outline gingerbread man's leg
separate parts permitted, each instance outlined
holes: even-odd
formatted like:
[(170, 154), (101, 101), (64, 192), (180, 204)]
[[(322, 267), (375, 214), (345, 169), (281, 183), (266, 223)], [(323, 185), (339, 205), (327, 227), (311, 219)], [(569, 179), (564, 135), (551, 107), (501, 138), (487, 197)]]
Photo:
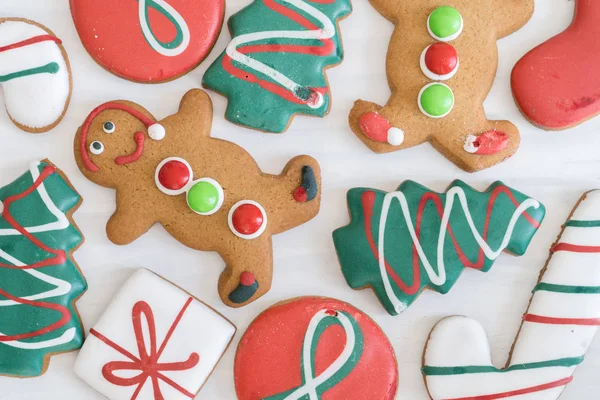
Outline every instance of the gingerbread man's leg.
[(270, 236), (264, 235), (255, 239), (247, 240), (239, 238), (231, 239), (236, 242), (228, 244), (235, 249), (230, 249), (219, 252), (227, 265), (219, 279), (218, 286), (219, 294), (223, 302), (231, 307), (241, 307), (259, 298), (270, 289), (272, 280), (273, 267), (272, 241)]
[[(456, 121), (448, 120), (449, 124), (445, 125), (443, 130), (434, 134), (430, 141), (435, 148), (467, 172), (475, 172), (492, 166), (512, 156), (518, 149), (520, 142), (520, 135), (516, 126), (509, 121), (501, 120), (487, 120), (482, 106), (477, 114), (473, 112), (472, 125), (465, 124), (462, 120)], [(456, 134), (448, 134), (448, 132), (456, 132)]]
[(129, 191), (127, 194), (117, 191), (117, 209), (107, 223), (106, 230), (109, 240), (118, 245), (124, 245), (129, 244), (134, 241), (149, 230), (156, 221), (153, 213), (140, 199), (133, 201), (128, 197)]

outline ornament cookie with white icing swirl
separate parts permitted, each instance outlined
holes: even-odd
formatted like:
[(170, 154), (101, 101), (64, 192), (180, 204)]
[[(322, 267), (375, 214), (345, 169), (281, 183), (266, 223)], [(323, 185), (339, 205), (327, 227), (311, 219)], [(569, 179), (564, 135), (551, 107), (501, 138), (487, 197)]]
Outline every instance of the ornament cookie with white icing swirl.
[(465, 171), (474, 172), (491, 167), (510, 157), (517, 151), (520, 141), (519, 131), (511, 122), (502, 120), (488, 120), (483, 105), (494, 81), (498, 62), (497, 41), (517, 30), (529, 20), (534, 10), (534, 0), (456, 0), (450, 3), (437, 0), (370, 0), (371, 4), (386, 18), (396, 25), (387, 53), (387, 76), (392, 95), (384, 106), (361, 100), (357, 100), (349, 116), (349, 123), (355, 135), (376, 153), (394, 152), (429, 142), (442, 154)]
[(595, 190), (585, 194), (566, 223), (557, 243), (550, 248), (550, 256), (539, 282), (533, 289), (533, 297), (525, 315), (510, 357), (510, 361), (505, 369), (498, 369), (491, 362), (490, 349), (484, 329), (476, 320), (462, 316), (452, 316), (440, 321), (432, 331), (425, 350), (423, 372), (430, 396), (433, 400), (452, 399), (514, 399), (556, 400), (571, 381), (576, 368), (584, 361), (584, 357), (600, 325), (600, 234), (600, 191)]
[(33, 21), (16, 18), (0, 18), (0, 86), (8, 115), (15, 125), (25, 131), (32, 133), (42, 133), (50, 130), (57, 126), (64, 116), (69, 105), (72, 89), (72, 78), (68, 57), (60, 39), (49, 29)]

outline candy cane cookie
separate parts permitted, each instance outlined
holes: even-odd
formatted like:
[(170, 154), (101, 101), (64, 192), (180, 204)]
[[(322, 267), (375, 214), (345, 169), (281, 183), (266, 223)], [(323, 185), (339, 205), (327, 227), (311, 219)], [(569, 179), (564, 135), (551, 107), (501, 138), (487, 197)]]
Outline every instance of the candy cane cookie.
[(239, 343), (235, 360), (234, 373), (237, 396), (239, 400), (334, 400), (363, 399), (390, 400), (394, 399), (398, 383), (398, 374), (394, 351), (383, 331), (365, 314), (348, 304), (338, 300), (312, 296), (292, 299), (274, 305), (258, 316), (250, 325)]
[(423, 372), (430, 396), (433, 400), (451, 399), (458, 400), (474, 399), (485, 400), (510, 398), (544, 400), (556, 400), (572, 380), (576, 367), (583, 362), (585, 354), (600, 325), (600, 197), (600, 190), (585, 193), (566, 223), (557, 243), (550, 249), (551, 255), (540, 280), (533, 290), (533, 297), (525, 315), (507, 367), (501, 370), (492, 365), (489, 346), (484, 329), (476, 320), (461, 316), (452, 316), (440, 321), (432, 331), (425, 350)]
[(2, 90), (6, 109), (10, 118), (17, 127), (31, 133), (42, 133), (50, 130), (60, 123), (65, 114), (69, 104), (72, 90), (72, 78), (67, 54), (60, 40), (47, 28), (33, 21), (17, 18), (0, 19), (0, 86)]

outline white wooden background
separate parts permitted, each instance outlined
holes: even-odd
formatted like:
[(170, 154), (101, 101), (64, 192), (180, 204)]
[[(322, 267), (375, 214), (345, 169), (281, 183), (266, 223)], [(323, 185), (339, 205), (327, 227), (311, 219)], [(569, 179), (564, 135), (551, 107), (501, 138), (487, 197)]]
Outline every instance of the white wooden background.
[[(499, 42), (500, 62), (496, 82), (485, 105), (489, 119), (509, 119), (518, 125), (522, 135), (521, 149), (512, 159), (492, 169), (472, 175), (462, 172), (428, 145), (387, 155), (372, 154), (350, 131), (346, 118), (354, 100), (360, 98), (385, 103), (389, 95), (383, 64), (392, 28), (365, 0), (354, 0), (354, 13), (341, 23), (346, 53), (344, 63), (328, 72), (334, 99), (331, 114), (323, 120), (298, 116), (286, 135), (267, 135), (237, 127), (223, 120), (226, 102), (221, 96), (211, 93), (215, 108), (214, 136), (234, 141), (248, 150), (266, 172), (279, 173), (288, 160), (298, 154), (307, 153), (320, 160), (324, 174), (323, 208), (317, 218), (303, 226), (274, 238), (275, 274), (272, 291), (245, 309), (231, 310), (220, 303), (215, 286), (224, 263), (215, 253), (201, 253), (183, 247), (158, 226), (127, 248), (115, 246), (105, 237), (104, 226), (114, 209), (114, 193), (87, 181), (76, 167), (72, 151), (74, 132), (95, 105), (121, 97), (140, 103), (160, 118), (176, 111), (179, 100), (188, 89), (199, 86), (205, 70), (231, 40), (225, 28), (210, 58), (193, 72), (176, 81), (156, 86), (130, 83), (105, 72), (85, 52), (72, 23), (67, 0), (0, 0), (0, 16), (25, 17), (49, 26), (65, 43), (74, 73), (73, 101), (63, 122), (51, 132), (41, 136), (27, 134), (14, 127), (4, 112), (0, 111), (0, 186), (10, 182), (26, 170), (30, 161), (48, 157), (64, 169), (85, 200), (75, 217), (86, 237), (86, 243), (75, 255), (89, 283), (89, 290), (77, 303), (86, 329), (92, 327), (115, 292), (135, 267), (146, 267), (170, 279), (225, 314), (239, 327), (233, 344), (197, 398), (203, 399), (235, 400), (232, 369), (236, 343), (252, 319), (269, 305), (289, 297), (314, 294), (347, 300), (373, 317), (389, 336), (398, 357), (400, 380), (398, 399), (428, 400), (420, 371), (423, 347), (430, 329), (442, 317), (459, 313), (480, 319), (489, 334), (495, 365), (504, 365), (539, 272), (562, 223), (583, 191), (600, 187), (600, 117), (566, 132), (545, 132), (531, 126), (518, 111), (512, 99), (509, 83), (510, 69), (526, 51), (564, 29), (570, 22), (575, 2), (566, 0), (536, 0), (536, 14), (523, 30)], [(546, 219), (525, 257), (517, 258), (502, 254), (489, 274), (467, 270), (446, 297), (428, 290), (403, 315), (394, 318), (386, 313), (371, 291), (353, 291), (345, 284), (331, 239), (332, 230), (348, 223), (345, 194), (350, 187), (365, 186), (393, 191), (400, 182), (409, 178), (439, 191), (457, 177), (482, 190), (497, 179), (542, 201), (548, 210)], [(54, 357), (45, 376), (26, 380), (0, 378), (0, 399), (99, 399), (103, 398), (71, 372), (77, 352)], [(567, 400), (597, 399), (600, 388), (600, 341), (598, 337), (561, 398)], [(251, 0), (228, 0), (227, 17), (247, 4)]]

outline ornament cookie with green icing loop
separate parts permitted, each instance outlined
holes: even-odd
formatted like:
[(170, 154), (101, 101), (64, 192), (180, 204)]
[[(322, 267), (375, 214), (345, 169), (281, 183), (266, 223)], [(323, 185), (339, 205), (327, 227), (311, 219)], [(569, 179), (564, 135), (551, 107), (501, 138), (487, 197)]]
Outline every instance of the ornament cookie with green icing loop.
[(3, 94), (6, 109), (11, 120), (18, 128), (31, 133), (42, 133), (50, 130), (57, 126), (65, 115), (71, 98), (72, 86), (71, 70), (67, 54), (60, 39), (49, 29), (33, 21), (16, 18), (0, 18), (0, 90)]
[(557, 400), (567, 385), (571, 383), (576, 368), (580, 365), (600, 326), (600, 245), (600, 191), (596, 190), (587, 193), (581, 198), (564, 226), (557, 243), (550, 247), (550, 257), (544, 266), (539, 281), (533, 290), (533, 296), (523, 317), (516, 341), (512, 347), (509, 361), (504, 369), (495, 367), (492, 362), (489, 343), (482, 325), (474, 319), (463, 316), (451, 316), (440, 321), (431, 332), (424, 353), (422, 370), (430, 397), (434, 400), (453, 399), (518, 399)]
[(451, 289), (465, 268), (487, 272), (504, 250), (516, 255), (524, 254), (531, 240), (537, 231), (545, 215), (545, 208), (538, 201), (510, 188), (499, 182), (494, 183), (484, 192), (478, 192), (460, 180), (452, 183), (445, 193), (434, 192), (412, 181), (405, 181), (395, 192), (387, 193), (375, 189), (357, 188), (349, 190), (347, 197), (351, 220), (350, 224), (333, 232), (333, 239), (344, 276), (353, 289), (371, 287), (387, 311), (393, 316), (401, 313), (414, 302), (426, 287), (445, 295)]
[(140, 83), (159, 83), (176, 79), (186, 74), (195, 68), (208, 56), (216, 41), (221, 30), (224, 18), (225, 4), (224, 0), (85, 0), (70, 0), (71, 13), (82, 43), (92, 58), (101, 66), (117, 76)]
[(224, 303), (232, 307), (240, 307), (257, 299), (270, 289), (273, 270), (272, 236), (300, 225), (315, 217), (320, 208), (321, 180), (319, 164), (310, 156), (298, 156), (289, 162), (280, 176), (265, 174), (246, 151), (233, 143), (210, 137), (213, 107), (208, 94), (201, 90), (191, 90), (183, 97), (178, 112), (159, 121), (139, 105), (125, 101), (113, 101), (100, 105), (90, 113), (76, 134), (74, 151), (79, 168), (89, 180), (117, 191), (117, 208), (107, 225), (108, 238), (115, 243), (123, 245), (131, 243), (146, 232), (155, 224), (161, 224), (176, 240), (193, 249), (219, 252), (227, 265), (218, 282), (218, 291)]
[(518, 129), (509, 121), (489, 121), (485, 115), (483, 103), (494, 81), (498, 60), (496, 41), (518, 30), (530, 19), (534, 8), (534, 0), (458, 0), (448, 3), (437, 0), (410, 0), (399, 3), (395, 0), (370, 0), (371, 4), (386, 18), (397, 25), (389, 46), (387, 58), (387, 76), (393, 94), (385, 106), (361, 100), (356, 101), (349, 115), (349, 123), (354, 133), (373, 151), (379, 153), (393, 152), (429, 142), (447, 158), (465, 171), (474, 172), (491, 167), (512, 156), (519, 148), (520, 138)]
[(34, 162), (27, 172), (0, 190), (0, 375), (20, 377), (35, 377), (43, 374), (47, 370), (52, 355), (78, 350), (83, 342), (82, 325), (74, 302), (87, 290), (87, 284), (71, 254), (85, 241), (73, 220), (73, 215), (83, 200), (62, 172), (48, 161)]
[(342, 62), (343, 57), (342, 40), (338, 22), (351, 13), (351, 0), (254, 0), (251, 4), (232, 16), (229, 21), (232, 40), (225, 51), (210, 67), (203, 78), (203, 86), (216, 91), (229, 98), (225, 118), (233, 123), (249, 128), (274, 133), (281, 133), (285, 131), (296, 114), (323, 117), (328, 113), (331, 105), (331, 95), (325, 73), (326, 69)]

